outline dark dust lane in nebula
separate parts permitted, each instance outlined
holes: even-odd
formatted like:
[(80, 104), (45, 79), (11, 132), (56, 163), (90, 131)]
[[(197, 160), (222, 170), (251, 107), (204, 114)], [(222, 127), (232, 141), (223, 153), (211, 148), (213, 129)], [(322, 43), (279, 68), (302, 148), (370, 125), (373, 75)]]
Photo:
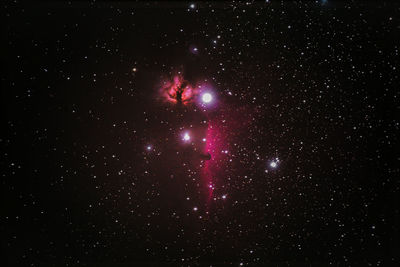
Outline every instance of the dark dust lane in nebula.
[(7, 1), (3, 3), (3, 70), (1, 78), (4, 131), (0, 140), (2, 149), (3, 228), (2, 247), (5, 255), (2, 266), (273, 266), (327, 266), (395, 266), (399, 261), (399, 113), (399, 77), (400, 5), (395, 2), (351, 2), (318, 0), (311, 2), (253, 1), (247, 2), (82, 2), (37, 2)]

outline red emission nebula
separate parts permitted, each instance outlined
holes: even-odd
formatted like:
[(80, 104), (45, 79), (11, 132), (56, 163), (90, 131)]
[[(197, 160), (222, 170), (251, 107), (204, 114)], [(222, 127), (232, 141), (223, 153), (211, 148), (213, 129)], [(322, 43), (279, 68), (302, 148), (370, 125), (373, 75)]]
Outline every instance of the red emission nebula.
[(162, 89), (161, 87), (161, 92), (165, 100), (169, 102), (179, 104), (179, 103), (186, 104), (190, 103), (193, 100), (195, 92), (194, 88), (186, 81), (184, 80), (182, 76), (177, 75), (172, 79), (174, 80), (170, 81), (164, 82)]

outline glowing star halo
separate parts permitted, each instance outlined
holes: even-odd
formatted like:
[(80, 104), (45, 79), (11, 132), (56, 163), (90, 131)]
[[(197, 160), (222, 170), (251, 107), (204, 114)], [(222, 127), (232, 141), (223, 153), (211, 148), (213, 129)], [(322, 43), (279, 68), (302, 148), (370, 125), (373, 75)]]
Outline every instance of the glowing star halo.
[(202, 101), (205, 103), (210, 103), (212, 100), (212, 95), (209, 93), (204, 93), (202, 96)]

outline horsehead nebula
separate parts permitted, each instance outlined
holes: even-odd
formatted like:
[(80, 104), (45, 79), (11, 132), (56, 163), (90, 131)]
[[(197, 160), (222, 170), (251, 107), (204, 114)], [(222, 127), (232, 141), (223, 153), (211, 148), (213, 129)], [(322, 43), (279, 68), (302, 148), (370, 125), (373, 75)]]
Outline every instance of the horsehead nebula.
[(199, 82), (193, 85), (180, 74), (176, 74), (173, 78), (164, 80), (161, 84), (160, 95), (164, 103), (170, 103), (172, 109), (176, 108), (176, 113), (181, 117), (181, 124), (176, 124), (183, 128), (178, 131), (178, 137), (181, 141), (182, 148), (186, 153), (190, 148), (193, 153), (190, 153), (191, 160), (196, 160), (201, 165), (202, 186), (208, 193), (207, 199), (210, 200), (213, 194), (215, 188), (214, 184), (218, 171), (215, 164), (220, 161), (220, 156), (218, 150), (225, 145), (220, 144), (223, 140), (219, 131), (219, 118), (216, 100), (216, 90), (213, 86), (206, 82)]

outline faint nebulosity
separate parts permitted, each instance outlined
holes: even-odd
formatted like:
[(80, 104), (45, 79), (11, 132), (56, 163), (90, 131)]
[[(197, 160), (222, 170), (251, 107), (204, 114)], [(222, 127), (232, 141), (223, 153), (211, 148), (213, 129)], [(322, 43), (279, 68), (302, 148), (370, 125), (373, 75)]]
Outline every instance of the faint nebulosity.
[(396, 266), (399, 262), (399, 182), (400, 4), (395, 2), (371, 1), (317, 1), (302, 2), (282, 1), (182, 2), (150, 1), (128, 2), (37, 2), (7, 1), (3, 3), (2, 102), (5, 126), (0, 140), (2, 148), (3, 227), (2, 244), (6, 266), (329, 266)]

